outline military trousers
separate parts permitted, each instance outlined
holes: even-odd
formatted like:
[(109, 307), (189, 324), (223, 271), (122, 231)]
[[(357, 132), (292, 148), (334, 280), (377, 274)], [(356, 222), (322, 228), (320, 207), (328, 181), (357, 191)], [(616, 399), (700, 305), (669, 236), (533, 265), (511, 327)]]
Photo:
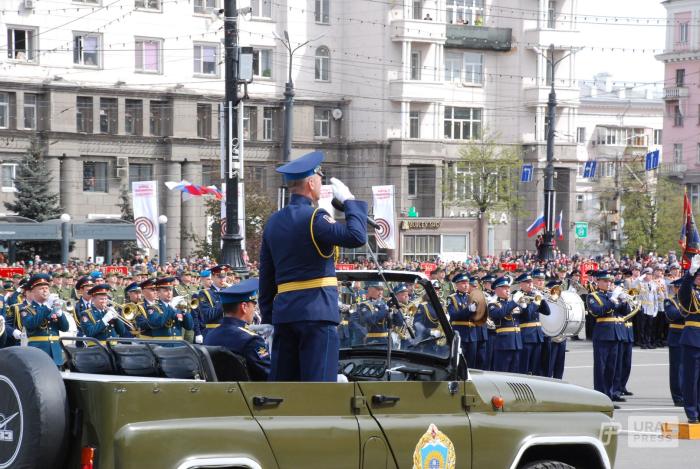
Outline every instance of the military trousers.
[(567, 340), (563, 340), (562, 342), (550, 342), (550, 350), (548, 368), (547, 376), (559, 379), (563, 378), (565, 363), (565, 355), (567, 344)]
[(617, 364), (619, 348), (619, 341), (610, 340), (608, 341), (593, 341), (593, 353), (594, 361), (593, 365), (594, 377), (594, 389), (606, 395), (612, 399), (614, 397), (613, 393), (614, 379), (617, 372)]
[(275, 325), (272, 343), (270, 381), (337, 382), (339, 355), (339, 340), (337, 330), (337, 324), (329, 321), (302, 321)]
[(683, 372), (682, 383), (684, 407), (688, 420), (698, 420), (700, 416), (700, 348), (687, 345), (681, 345), (682, 351)]
[(517, 373), (520, 372), (520, 357), (522, 350), (494, 350), (494, 371)]
[(623, 392), (627, 391), (626, 385), (628, 381), (631, 372), (633, 343), (629, 342), (620, 342), (618, 352), (618, 368), (615, 377), (614, 382), (613, 395), (617, 397), (621, 396)]
[(683, 370), (682, 355), (682, 346), (669, 346), (669, 379), (670, 391), (674, 404), (680, 404), (683, 402), (682, 379)]
[(541, 355), (542, 351), (542, 343), (523, 343), (523, 348), (520, 352), (520, 373), (525, 374), (529, 374), (541, 376), (542, 374), (542, 359)]
[(476, 360), (475, 369), (488, 370), (488, 338), (483, 340), (477, 340)]

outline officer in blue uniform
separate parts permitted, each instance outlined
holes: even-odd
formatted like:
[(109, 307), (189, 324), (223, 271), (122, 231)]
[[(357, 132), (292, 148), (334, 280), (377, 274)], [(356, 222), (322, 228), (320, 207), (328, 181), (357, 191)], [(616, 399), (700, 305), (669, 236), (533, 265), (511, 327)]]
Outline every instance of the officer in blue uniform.
[(345, 224), (338, 223), (324, 210), (313, 206), (320, 198), (323, 175), (320, 168), (323, 157), (322, 152), (312, 152), (282, 166), (276, 170), (283, 174), (291, 194), (289, 205), (271, 216), (264, 229), (260, 255), (260, 310), (263, 323), (272, 323), (275, 327), (272, 354), (270, 379), (274, 381), (335, 381), (337, 377), (339, 341), (336, 328), (339, 322), (338, 293), (334, 259), (337, 246), (356, 249), (367, 242), (366, 222), (367, 216), (367, 203), (356, 200), (348, 188), (341, 181), (331, 178), (335, 198), (345, 205)]
[(252, 323), (258, 298), (257, 293), (259, 286), (259, 279), (249, 279), (222, 290), (219, 294), (224, 313), (220, 327), (211, 330), (205, 339), (204, 344), (211, 346), (222, 346), (245, 358), (248, 371), (252, 381), (267, 381), (270, 370), (270, 354), (266, 344), (261, 336), (247, 329), (248, 325)]
[[(91, 308), (82, 312), (78, 317), (82, 330), (86, 337), (94, 338), (103, 343), (110, 338), (124, 337), (126, 334), (126, 325), (115, 317), (119, 314), (114, 309), (108, 308), (109, 292), (112, 290), (109, 284), (104, 283), (93, 286), (89, 291), (92, 302)], [(95, 344), (87, 342), (88, 346)]]
[[(494, 346), (496, 334), (496, 329), (492, 319), (489, 318), (484, 326), (486, 330), (487, 337), (485, 346), (486, 350), (486, 355), (483, 368), (485, 370), (493, 370), (494, 360), (493, 361), (494, 353)], [(488, 303), (495, 295), (492, 288), (492, 283), (495, 279), (494, 275), (488, 274), (483, 275), (480, 280), (483, 293)]]
[(212, 284), (209, 289), (202, 289), (198, 295), (199, 303), (198, 311), (201, 323), (200, 326), (200, 331), (205, 338), (209, 331), (218, 327), (223, 316), (223, 311), (219, 296), (219, 292), (226, 287), (227, 272), (231, 266), (223, 264), (215, 266), (210, 269)]
[[(477, 347), (475, 369), (488, 370), (488, 356), (489, 352), (488, 348), (489, 340), (489, 330), (487, 324), (485, 323), (481, 325), (475, 325), (475, 331), (477, 339)], [(480, 288), (479, 283), (477, 278), (473, 276), (469, 276), (469, 285), (468, 292), (471, 296), (471, 292)], [(487, 295), (483, 292), (485, 297)]]
[(694, 255), (688, 273), (683, 277), (678, 296), (682, 314), (685, 320), (680, 342), (682, 350), (682, 384), (684, 409), (689, 423), (698, 423), (700, 415), (700, 279), (698, 273), (700, 269), (700, 255)]
[(138, 314), (135, 319), (135, 324), (140, 333), (140, 335), (146, 338), (153, 337), (152, 327), (149, 322), (149, 316), (148, 309), (157, 305), (158, 299), (158, 295), (156, 289), (156, 278), (147, 278), (138, 284), (142, 294), (142, 301), (139, 305), (144, 314)]
[(26, 287), (26, 283), (28, 279), (19, 274), (13, 274), (13, 285), (15, 289), (10, 295), (5, 302), (6, 306), (11, 306), (22, 303), (24, 300), (22, 291), (23, 292)]
[[(434, 354), (438, 352), (440, 348), (446, 346), (446, 339), (437, 314), (432, 304), (425, 294), (424, 301), (419, 304), (414, 319), (415, 338), (409, 348), (418, 351)], [(442, 285), (439, 280), (435, 279), (430, 281), (439, 299), (441, 297), (441, 289)]]
[(463, 352), (466, 357), (468, 367), (472, 368), (476, 367), (477, 359), (477, 348), (478, 340), (476, 326), (472, 319), (476, 310), (476, 304), (470, 302), (468, 291), (469, 285), (469, 275), (463, 272), (455, 275), (452, 279), (456, 291), (450, 295), (447, 300), (447, 312), (449, 316), (451, 325), (455, 331), (459, 333)]
[[(15, 301), (20, 301), (12, 304), (5, 302), (3, 308), (0, 310), (0, 314), (4, 316), (5, 322), (5, 336), (4, 345), (0, 345), (0, 348), (20, 345), (22, 334), (20, 315), (21, 308), (29, 304), (27, 301), (26, 296), (18, 294), (15, 299)], [(21, 279), (17, 289), (25, 289), (26, 287), (27, 279)]]
[(533, 290), (533, 277), (526, 272), (519, 275), (515, 280), (524, 296), (531, 298), (530, 302), (522, 299), (519, 305), (521, 312), (519, 319), (520, 334), (523, 342), (523, 347), (520, 358), (520, 373), (544, 376), (546, 375), (542, 364), (542, 349), (545, 337), (539, 319), (540, 314), (549, 315), (550, 311), (546, 301), (541, 298), (539, 302), (535, 301), (534, 297), (541, 294)]
[(64, 363), (62, 351), (59, 341), (59, 332), (67, 332), (70, 326), (65, 313), (59, 309), (50, 309), (47, 303), (50, 292), (49, 287), (51, 277), (47, 274), (36, 274), (31, 277), (27, 284), (27, 288), (31, 293), (32, 302), (21, 309), (21, 325), (27, 333), (29, 345), (41, 349), (51, 356), (58, 367)]
[(389, 334), (393, 326), (398, 324), (383, 297), (383, 286), (381, 282), (366, 282), (367, 292), (367, 300), (360, 303), (357, 307), (360, 322), (365, 326), (367, 331), (365, 339), (365, 344), (371, 346), (377, 346), (385, 348), (389, 339)]
[[(548, 367), (544, 376), (551, 377), (558, 379), (562, 379), (564, 374), (567, 341), (566, 337), (554, 340), (546, 336), (545, 339), (549, 339), (549, 356), (547, 360), (542, 362)], [(547, 283), (546, 287), (550, 289), (562, 286), (562, 280), (552, 280)]]
[(177, 309), (169, 305), (173, 298), (174, 277), (163, 277), (156, 280), (155, 285), (159, 298), (156, 304), (146, 306), (146, 310), (148, 318), (148, 322), (152, 330), (153, 338), (162, 339), (183, 340), (183, 330), (193, 330), (193, 320), (190, 312), (186, 310)]
[(618, 299), (612, 296), (609, 291), (613, 277), (608, 271), (602, 270), (595, 273), (597, 290), (588, 295), (586, 303), (589, 312), (595, 319), (595, 324), (593, 329), (594, 379), (594, 389), (606, 395), (612, 399), (619, 400), (615, 397), (613, 387), (618, 364), (619, 343), (623, 338), (623, 327), (619, 316), (623, 316), (626, 311), (626, 304), (620, 303)]
[(203, 319), (201, 311), (201, 305), (203, 301), (207, 301), (207, 304), (211, 305), (214, 301), (209, 290), (212, 286), (213, 282), (212, 277), (211, 270), (206, 269), (199, 272), (199, 286), (197, 290), (192, 293), (192, 297), (197, 299), (199, 303), (198, 307), (192, 311), (194, 325), (195, 343), (203, 343), (205, 331), (206, 331), (206, 324)]
[(682, 380), (683, 369), (682, 358), (682, 348), (680, 342), (685, 323), (678, 301), (678, 294), (682, 281), (682, 277), (671, 282), (673, 290), (673, 295), (664, 300), (664, 313), (669, 325), (667, 336), (667, 341), (669, 352), (669, 376), (670, 392), (675, 406), (679, 407), (683, 407)]
[[(620, 317), (619, 326), (622, 332), (622, 338), (618, 345), (618, 369), (615, 376), (613, 390), (614, 400), (623, 402), (627, 400), (622, 396), (631, 396), (634, 394), (626, 388), (631, 372), (632, 364), (632, 356), (634, 340), (633, 324), (631, 318), (627, 321)], [(631, 313), (630, 306), (620, 298), (621, 307), (620, 310), (625, 316)], [(621, 279), (615, 280), (614, 285), (617, 287), (622, 287), (625, 281)]]
[(94, 282), (92, 280), (90, 276), (84, 276), (79, 278), (76, 284), (75, 288), (80, 296), (75, 305), (75, 313), (78, 318), (87, 310), (91, 309), (91, 298), (89, 294), (90, 289), (94, 286)]
[(496, 335), (494, 341), (493, 370), (498, 371), (518, 373), (520, 369), (519, 362), (523, 347), (519, 323), (521, 309), (517, 302), (522, 297), (522, 293), (514, 295), (510, 300), (510, 291), (511, 281), (509, 277), (503, 276), (494, 280), (492, 284), (495, 296), (490, 302), (488, 312), (489, 316), (494, 322)]

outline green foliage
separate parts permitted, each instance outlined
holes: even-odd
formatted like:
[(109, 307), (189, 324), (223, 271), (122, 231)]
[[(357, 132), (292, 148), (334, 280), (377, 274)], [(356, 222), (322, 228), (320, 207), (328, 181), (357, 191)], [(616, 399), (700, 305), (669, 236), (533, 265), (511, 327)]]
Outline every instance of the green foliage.
[[(43, 149), (37, 141), (32, 140), (25, 154), (18, 164), (14, 182), (16, 190), (14, 200), (10, 202), (3, 202), (6, 209), (20, 216), (29, 218), (40, 222), (59, 218), (62, 212), (59, 202), (59, 194), (50, 192), (49, 187), (54, 178), (44, 160)], [(60, 257), (60, 242), (52, 241), (24, 241), (17, 243), (17, 254), (19, 259), (32, 259), (35, 255), (39, 255), (43, 261), (57, 261)]]
[[(120, 188), (119, 201), (118, 207), (119, 205), (122, 220), (133, 222), (134, 218), (130, 192), (128, 186), (123, 186)], [(119, 256), (125, 259), (129, 259), (134, 257), (141, 252), (140, 251), (135, 241), (121, 241), (118, 246), (119, 252)]]

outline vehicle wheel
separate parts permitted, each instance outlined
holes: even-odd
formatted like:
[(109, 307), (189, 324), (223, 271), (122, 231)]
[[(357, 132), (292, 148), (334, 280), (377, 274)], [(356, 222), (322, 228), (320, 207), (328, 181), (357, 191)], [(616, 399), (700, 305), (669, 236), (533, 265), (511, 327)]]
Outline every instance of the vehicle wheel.
[(543, 460), (541, 461), (537, 461), (529, 463), (522, 467), (521, 469), (575, 469), (575, 467), (565, 463), (556, 461), (547, 461)]
[(65, 387), (61, 376), (53, 360), (42, 350), (32, 347), (10, 347), (0, 350), (0, 468), (26, 469), (60, 467), (65, 453), (64, 449), (67, 435), (68, 409)]

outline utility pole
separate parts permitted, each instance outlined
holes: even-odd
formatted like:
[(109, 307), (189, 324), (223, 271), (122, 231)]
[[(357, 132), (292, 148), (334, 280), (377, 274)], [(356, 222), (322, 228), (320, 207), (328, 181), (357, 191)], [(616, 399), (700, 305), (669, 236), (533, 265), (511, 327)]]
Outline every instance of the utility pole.
[(238, 185), (240, 161), (238, 154), (239, 150), (237, 108), (239, 100), (238, 95), (238, 23), (238, 12), (236, 6), (236, 0), (224, 0), (224, 35), (225, 57), (225, 90), (224, 113), (226, 121), (224, 140), (225, 144), (225, 151), (222, 156), (225, 160), (226, 203), (225, 207), (226, 217), (226, 233), (222, 235), (222, 263), (229, 264), (237, 274), (248, 275), (248, 270), (243, 260), (242, 253), (242, 237), (240, 233), (238, 219)]

